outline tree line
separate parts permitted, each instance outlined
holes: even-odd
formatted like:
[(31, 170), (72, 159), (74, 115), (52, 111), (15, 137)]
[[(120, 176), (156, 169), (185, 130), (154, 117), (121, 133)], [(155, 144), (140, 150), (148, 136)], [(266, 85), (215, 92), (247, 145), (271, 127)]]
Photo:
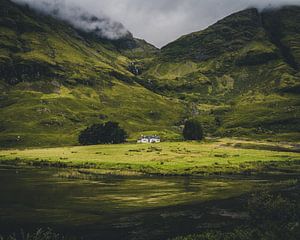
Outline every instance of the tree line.
[[(126, 142), (128, 135), (126, 131), (121, 127), (120, 127), (119, 123), (110, 121), (105, 123), (99, 124), (94, 124), (81, 132), (78, 140), (81, 145), (87, 145), (108, 144), (118, 144)], [(203, 140), (204, 136), (204, 132), (201, 123), (197, 120), (191, 119), (193, 120), (186, 120), (183, 131), (183, 136), (186, 141), (190, 140), (194, 140), (198, 141)]]

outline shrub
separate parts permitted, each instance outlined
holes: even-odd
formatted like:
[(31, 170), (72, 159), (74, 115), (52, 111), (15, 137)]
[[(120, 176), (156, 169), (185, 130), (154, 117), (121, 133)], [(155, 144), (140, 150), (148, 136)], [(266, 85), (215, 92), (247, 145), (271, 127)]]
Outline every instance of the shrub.
[(14, 234), (7, 237), (4, 237), (0, 236), (0, 240), (68, 240), (63, 236), (61, 236), (61, 235), (54, 232), (49, 228), (47, 229), (39, 229), (35, 231), (37, 232), (31, 233), (26, 233), (23, 231), (19, 234), (18, 235)]
[(200, 122), (196, 120), (189, 120), (185, 122), (185, 124), (183, 132), (183, 136), (185, 140), (201, 140), (204, 138), (204, 134), (202, 126)]
[(248, 202), (248, 207), (251, 219), (256, 224), (260, 225), (269, 221), (280, 223), (286, 223), (289, 221), (297, 221), (297, 205), (293, 202), (289, 200), (284, 198), (280, 195), (275, 196), (267, 192), (259, 192), (261, 193), (256, 193), (252, 195)]
[(127, 135), (126, 131), (119, 127), (119, 124), (114, 122), (106, 122), (108, 123), (100, 124), (95, 124), (81, 132), (79, 136), (79, 143), (82, 145), (86, 145), (105, 144), (117, 144), (122, 143), (126, 141)]
[(265, 192), (258, 192), (252, 195), (248, 201), (247, 210), (249, 214), (248, 220), (241, 225), (227, 231), (224, 229), (210, 231), (197, 234), (174, 238), (173, 240), (250, 240), (254, 239), (267, 240), (281, 240), (285, 239), (294, 240), (298, 240), (300, 235), (300, 227), (299, 223), (300, 219), (300, 204), (293, 200), (294, 199), (285, 198), (278, 194), (273, 194), (263, 191)]

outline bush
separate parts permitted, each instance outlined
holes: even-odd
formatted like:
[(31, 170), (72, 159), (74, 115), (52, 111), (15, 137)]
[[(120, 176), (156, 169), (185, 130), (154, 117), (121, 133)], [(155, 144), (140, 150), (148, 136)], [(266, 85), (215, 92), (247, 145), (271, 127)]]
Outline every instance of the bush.
[(18, 235), (14, 234), (7, 237), (4, 237), (0, 236), (0, 240), (68, 240), (63, 236), (61, 236), (61, 235), (54, 232), (49, 228), (47, 229), (38, 229), (36, 232), (32, 233), (26, 233), (23, 231), (19, 234)]
[(172, 240), (251, 240), (255, 239), (256, 234), (255, 230), (243, 228), (236, 228), (238, 229), (234, 229), (232, 232), (214, 231), (208, 232), (200, 234), (196, 234), (183, 237), (178, 237)]
[(228, 231), (220, 229), (221, 230), (214, 230), (197, 234), (174, 238), (173, 240), (250, 240), (254, 239), (265, 240), (282, 240), (286, 239), (293, 240), (298, 240), (300, 235), (300, 207), (298, 203), (289, 198), (285, 198), (278, 194), (273, 194), (266, 192), (257, 192), (251, 196), (248, 202), (247, 209), (249, 216), (248, 221), (237, 227)]
[(289, 200), (284, 198), (280, 195), (275, 196), (267, 192), (259, 192), (261, 193), (256, 193), (252, 195), (248, 202), (248, 207), (250, 216), (253, 223), (260, 226), (270, 221), (280, 224), (285, 224), (290, 221), (297, 221), (297, 207), (295, 203)]
[(183, 132), (183, 136), (185, 140), (201, 140), (204, 138), (204, 134), (202, 126), (200, 122), (196, 120), (189, 120), (185, 122), (185, 124)]
[(106, 122), (108, 123), (100, 124), (95, 124), (81, 132), (79, 138), (79, 143), (82, 145), (87, 145), (106, 144), (117, 144), (122, 143), (126, 141), (127, 135), (126, 131), (119, 127), (119, 124), (114, 122)]
[[(274, 195), (267, 192), (263, 192), (261, 193), (257, 193), (252, 196), (248, 203), (248, 206), (250, 218), (250, 226), (254, 227), (260, 231), (262, 236), (266, 239), (287, 239), (291, 240), (295, 239), (299, 239), (300, 233), (300, 227), (299, 223), (300, 219), (300, 207), (296, 202), (286, 198), (284, 198), (280, 195)], [(269, 238), (265, 237), (267, 234)]]

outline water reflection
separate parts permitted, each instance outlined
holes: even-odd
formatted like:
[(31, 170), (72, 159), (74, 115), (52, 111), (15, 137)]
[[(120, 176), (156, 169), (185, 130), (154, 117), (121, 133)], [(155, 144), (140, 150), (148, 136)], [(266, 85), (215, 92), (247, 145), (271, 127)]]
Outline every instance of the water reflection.
[(199, 203), (212, 199), (221, 199), (226, 198), (249, 191), (255, 186), (249, 181), (233, 180), (182, 178), (119, 177), (104, 177), (97, 181), (68, 180), (54, 177), (58, 170), (24, 169), (9, 169), (1, 168), (0, 173), (0, 189), (1, 193), (0, 204), (0, 233), (17, 231), (21, 228), (28, 230), (44, 226), (51, 227), (70, 235), (83, 236), (88, 239), (120, 239), (121, 235), (123, 239), (160, 239), (184, 233), (190, 233), (197, 230), (200, 220), (207, 214), (205, 209), (194, 203)]

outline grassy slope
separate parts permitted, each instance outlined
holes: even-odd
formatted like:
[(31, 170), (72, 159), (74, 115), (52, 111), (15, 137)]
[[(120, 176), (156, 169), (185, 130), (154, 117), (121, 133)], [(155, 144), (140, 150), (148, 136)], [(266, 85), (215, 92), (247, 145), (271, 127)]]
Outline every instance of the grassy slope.
[[(48, 146), (77, 144), (78, 131), (93, 123), (111, 120), (119, 121), (130, 134), (130, 138), (135, 139), (140, 133), (159, 133), (164, 139), (179, 139), (180, 125), (185, 117), (192, 116), (201, 120), (205, 126), (206, 132), (224, 136), (243, 136), (281, 140), (299, 140), (299, 91), (300, 74), (295, 66), (299, 61), (299, 40), (300, 32), (298, 24), (299, 7), (286, 8), (279, 11), (260, 14), (253, 9), (237, 13), (222, 20), (205, 30), (187, 35), (168, 45), (159, 53), (156, 48), (141, 40), (130, 38), (120, 40), (115, 42), (99, 39), (92, 35), (79, 32), (65, 24), (49, 17), (38, 15), (26, 8), (20, 8), (6, 0), (0, 0), (0, 76), (0, 147), (27, 146)], [(132, 62), (144, 71), (142, 75), (137, 77), (127, 70)], [(153, 92), (169, 96), (173, 98), (163, 97)], [(274, 18), (279, 28), (274, 28)], [(147, 86), (148, 90), (137, 83)], [(185, 101), (188, 108), (181, 101)]]
[[(205, 30), (184, 36), (163, 48), (161, 54), (148, 66), (149, 70), (144, 75), (145, 79), (152, 79), (151, 88), (159, 92), (181, 98), (194, 103), (194, 115), (203, 121), (209, 131), (213, 132), (218, 128), (217, 134), (229, 136), (253, 136), (266, 138), (271, 133), (280, 139), (299, 140), (299, 123), (300, 105), (299, 93), (300, 76), (299, 71), (289, 59), (289, 54), (293, 57), (295, 62), (299, 62), (299, 26), (300, 7), (288, 7), (275, 12), (267, 12), (260, 14), (254, 9), (247, 10), (231, 15)], [(276, 20), (276, 26), (271, 25)]]
[(0, 159), (2, 164), (23, 164), (37, 166), (71, 167), (91, 169), (94, 171), (102, 173), (117, 173), (120, 171), (129, 174), (140, 173), (173, 175), (189, 175), (226, 174), (258, 172), (262, 173), (265, 172), (271, 173), (282, 172), (299, 172), (299, 168), (300, 154), (294, 151), (292, 146), (286, 145), (269, 144), (261, 142), (249, 142), (224, 139), (217, 142), (197, 143), (166, 143), (151, 145), (126, 144), (122, 145), (105, 145), (81, 147), (72, 147), (41, 149), (15, 150), (0, 151)]
[(147, 57), (150, 53), (155, 52), (155, 48), (140, 40), (130, 39), (113, 43), (108, 41), (98, 39), (93, 36), (78, 32), (62, 22), (57, 21), (49, 17), (36, 14), (27, 8), (19, 7), (6, 0), (0, 0), (0, 87), (1, 91), (0, 102), (0, 147), (23, 146), (40, 146), (76, 144), (78, 132), (87, 126), (93, 123), (110, 120), (119, 121), (124, 128), (134, 137), (145, 131), (160, 131), (166, 137), (176, 138), (178, 134), (176, 128), (172, 126), (183, 117), (184, 111), (183, 105), (179, 101), (167, 99), (152, 92), (139, 85), (132, 80), (134, 76), (127, 69), (135, 53), (137, 57)]

